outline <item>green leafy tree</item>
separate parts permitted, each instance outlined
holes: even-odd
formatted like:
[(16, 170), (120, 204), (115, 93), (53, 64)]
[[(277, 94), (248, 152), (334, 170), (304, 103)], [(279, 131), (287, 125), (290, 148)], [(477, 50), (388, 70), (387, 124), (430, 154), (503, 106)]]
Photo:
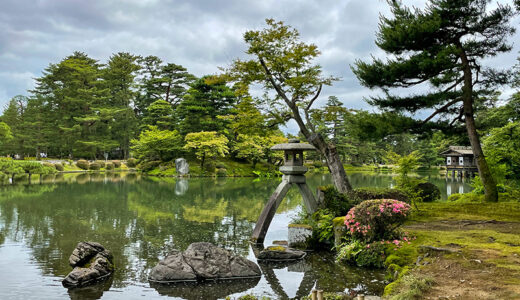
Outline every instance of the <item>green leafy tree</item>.
[(24, 116), (28, 100), (25, 96), (18, 95), (12, 98), (2, 114), (1, 119), (10, 129), (13, 137), (9, 142), (1, 145), (3, 152), (7, 154), (18, 154), (23, 155), (24, 151), (24, 141), (25, 131), (23, 130)]
[(320, 65), (313, 64), (313, 60), (321, 54), (315, 45), (301, 42), (298, 31), (284, 24), (270, 19), (266, 19), (267, 29), (247, 31), (244, 35), (244, 39), (248, 46), (246, 53), (254, 58), (246, 61), (237, 59), (227, 71), (228, 75), (246, 85), (257, 83), (262, 85), (267, 92), (275, 92), (268, 100), (268, 104), (281, 114), (289, 114), (297, 123), (303, 136), (320, 151), (326, 159), (336, 187), (340, 192), (347, 192), (351, 187), (342, 164), (337, 150), (333, 142), (327, 141), (317, 130), (310, 117), (312, 105), (318, 97), (324, 85), (331, 85), (336, 78), (323, 75)]
[(121, 52), (111, 56), (106, 66), (102, 71), (102, 74), (106, 87), (109, 91), (108, 102), (108, 106), (113, 109), (111, 112), (114, 122), (110, 127), (110, 133), (112, 140), (117, 141), (118, 145), (121, 150), (123, 158), (128, 158), (130, 147), (130, 141), (136, 134), (138, 127), (138, 120), (133, 108), (137, 96), (135, 79), (140, 68), (137, 62), (138, 57), (129, 53)]
[(198, 132), (188, 133), (185, 138), (185, 144), (183, 148), (186, 150), (190, 150), (194, 151), (195, 156), (201, 161), (201, 168), (203, 168), (206, 158), (214, 158), (218, 156), (223, 157), (229, 153), (229, 149), (227, 145), (228, 140), (225, 136), (221, 135), (214, 131), (208, 132), (201, 131), (203, 132)]
[(143, 126), (156, 126), (162, 130), (169, 130), (173, 128), (175, 124), (174, 123), (173, 114), (174, 112), (171, 104), (163, 100), (157, 100), (147, 107), (147, 111), (143, 120)]
[(233, 152), (235, 152), (236, 157), (241, 158), (247, 159), (252, 162), (253, 168), (255, 168), (257, 163), (263, 158), (265, 157), (265, 149), (267, 145), (266, 138), (256, 135), (245, 135), (241, 134), (238, 137), (233, 147)]
[[(495, 182), (484, 157), (474, 119), (475, 98), (493, 94), (492, 88), (507, 81), (508, 76), (504, 73), (493, 69), (485, 68), (482, 64), (483, 59), (511, 50), (511, 46), (506, 43), (506, 38), (514, 33), (515, 29), (508, 24), (514, 12), (509, 5), (500, 5), (492, 10), (488, 8), (489, 0), (429, 0), (425, 9), (411, 9), (403, 6), (400, 1), (389, 2), (393, 17), (381, 17), (376, 45), (392, 57), (385, 60), (375, 58), (369, 63), (357, 60), (352, 69), (362, 84), (370, 88), (380, 87), (385, 93), (385, 97), (373, 97), (369, 102), (383, 109), (406, 110), (413, 113), (421, 109), (430, 109), (434, 111), (424, 122), (440, 116), (455, 116), (452, 123), (459, 120), (464, 122), (486, 192), (485, 199), (489, 201), (498, 201), (498, 194)], [(431, 88), (426, 93), (407, 96), (397, 96), (390, 94), (390, 89), (412, 87), (428, 82)]]
[(155, 126), (149, 126), (149, 128), (141, 133), (138, 139), (132, 139), (132, 150), (135, 157), (142, 161), (155, 161), (153, 160), (167, 161), (172, 160), (177, 155), (182, 152), (182, 142), (183, 144), (182, 136), (175, 130), (172, 131), (168, 130), (162, 130)]
[(182, 134), (204, 131), (214, 131), (223, 132), (229, 123), (226, 119), (220, 117), (229, 115), (237, 100), (235, 92), (225, 84), (227, 83), (223, 77), (210, 76), (206, 76), (195, 81), (191, 86), (183, 100), (178, 107), (176, 111), (180, 119), (180, 130)]

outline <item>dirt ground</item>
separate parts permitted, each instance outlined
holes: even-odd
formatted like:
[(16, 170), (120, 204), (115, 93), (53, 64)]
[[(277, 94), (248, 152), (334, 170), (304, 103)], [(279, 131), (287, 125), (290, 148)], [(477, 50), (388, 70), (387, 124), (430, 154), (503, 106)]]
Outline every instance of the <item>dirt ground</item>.
[(520, 222), (503, 222), (492, 220), (445, 220), (425, 223), (416, 223), (405, 227), (412, 232), (436, 232), (439, 237), (435, 246), (438, 250), (424, 249), (425, 253), (422, 260), (412, 273), (417, 276), (426, 276), (433, 279), (434, 283), (430, 289), (424, 293), (422, 299), (520, 299)]

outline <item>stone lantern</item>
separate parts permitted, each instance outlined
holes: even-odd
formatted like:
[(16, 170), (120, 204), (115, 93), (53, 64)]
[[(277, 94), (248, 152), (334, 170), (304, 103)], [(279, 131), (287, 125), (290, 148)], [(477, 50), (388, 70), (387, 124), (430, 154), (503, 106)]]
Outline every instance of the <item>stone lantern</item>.
[(265, 206), (257, 222), (252, 235), (252, 241), (259, 243), (263, 243), (266, 233), (279, 205), (292, 185), (296, 185), (298, 187), (303, 199), (307, 212), (312, 213), (316, 211), (318, 206), (314, 196), (306, 183), (306, 179), (304, 175), (309, 169), (303, 165), (304, 160), (303, 151), (316, 151), (315, 147), (309, 144), (305, 144), (296, 139), (290, 139), (289, 143), (279, 144), (272, 147), (271, 150), (280, 151), (284, 151), (284, 165), (279, 168), (280, 172), (284, 174), (281, 182), (276, 189)]

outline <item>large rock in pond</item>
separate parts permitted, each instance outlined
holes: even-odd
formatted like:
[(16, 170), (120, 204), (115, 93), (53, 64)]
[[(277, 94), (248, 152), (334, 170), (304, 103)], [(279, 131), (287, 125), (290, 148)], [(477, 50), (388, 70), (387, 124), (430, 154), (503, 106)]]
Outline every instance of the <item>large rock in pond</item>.
[(280, 245), (270, 246), (263, 250), (256, 256), (259, 261), (293, 261), (302, 259), (306, 256), (306, 252), (290, 248)]
[(69, 259), (70, 265), (74, 268), (66, 277), (62, 282), (63, 286), (68, 288), (88, 285), (108, 278), (114, 272), (113, 255), (100, 244), (95, 242), (80, 242), (73, 251)]
[(228, 279), (250, 278), (261, 277), (261, 272), (258, 266), (253, 262), (239, 256), (234, 255), (227, 250), (218, 247), (210, 243), (201, 242), (191, 244), (184, 252), (176, 251), (172, 252), (163, 260), (158, 263), (151, 271), (149, 277), (149, 281), (159, 283), (168, 283), (184, 281), (198, 281)]
[(186, 159), (182, 158), (179, 158), (175, 160), (175, 165), (177, 174), (182, 176), (185, 175), (189, 174), (189, 165)]

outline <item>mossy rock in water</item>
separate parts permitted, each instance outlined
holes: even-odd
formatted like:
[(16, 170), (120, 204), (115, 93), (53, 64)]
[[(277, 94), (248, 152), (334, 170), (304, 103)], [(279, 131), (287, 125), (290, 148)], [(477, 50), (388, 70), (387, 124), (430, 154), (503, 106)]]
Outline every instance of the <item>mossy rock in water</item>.
[(306, 256), (306, 252), (278, 245), (274, 246), (270, 246), (260, 252), (256, 258), (260, 261), (292, 261), (302, 259)]

